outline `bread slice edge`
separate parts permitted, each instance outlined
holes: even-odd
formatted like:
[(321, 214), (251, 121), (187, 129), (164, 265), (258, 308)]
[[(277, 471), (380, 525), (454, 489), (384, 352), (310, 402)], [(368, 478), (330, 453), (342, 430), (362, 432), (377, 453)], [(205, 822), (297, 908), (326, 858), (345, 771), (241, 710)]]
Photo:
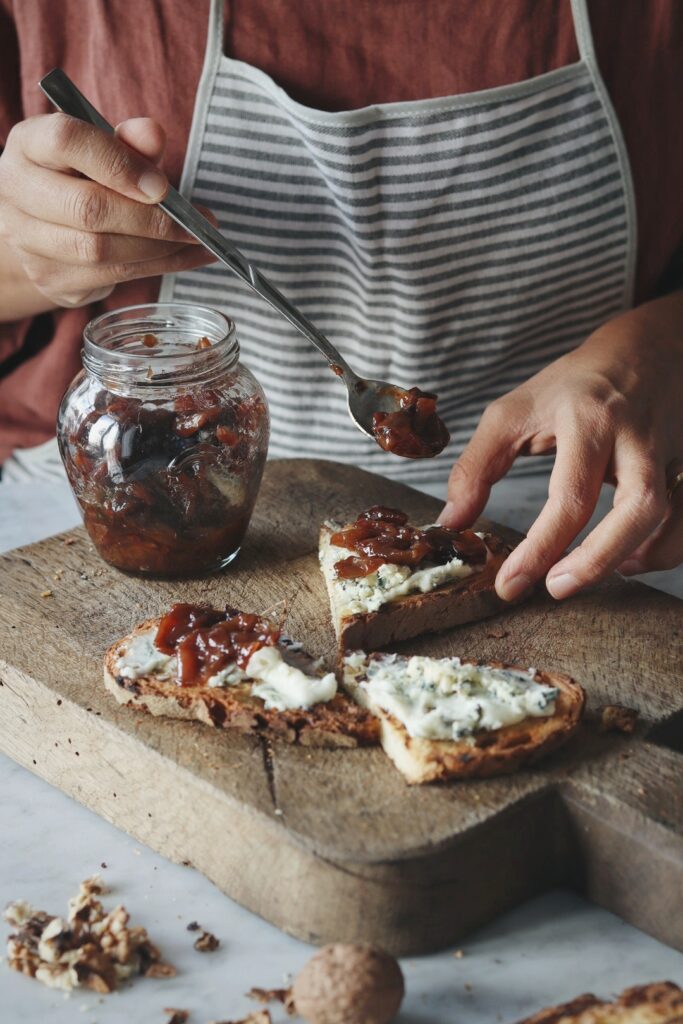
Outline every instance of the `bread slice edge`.
[[(585, 706), (585, 690), (567, 674), (537, 670), (535, 681), (559, 688), (553, 715), (545, 717), (530, 717), (518, 723), (495, 730), (482, 731), (472, 739), (454, 740), (434, 740), (410, 736), (404, 725), (393, 716), (373, 703), (366, 690), (350, 681), (348, 673), (342, 672), (342, 685), (358, 704), (376, 715), (380, 723), (380, 741), (385, 752), (410, 785), (455, 779), (484, 778), (512, 773), (542, 758), (566, 743), (577, 731)], [(487, 661), (489, 667), (526, 671), (521, 666)], [(463, 662), (482, 664), (474, 659), (462, 658)]]
[(329, 598), (333, 624), (340, 651), (358, 650), (372, 651), (429, 633), (439, 632), (470, 622), (482, 620), (499, 612), (507, 605), (497, 595), (494, 585), (497, 573), (511, 549), (498, 537), (496, 548), (483, 569), (461, 579), (444, 584), (429, 592), (409, 594), (384, 604), (376, 611), (349, 615), (341, 610), (334, 576), (326, 568), (333, 529), (324, 523), (320, 532), (319, 554), (321, 568)]
[(113, 643), (105, 653), (103, 674), (105, 687), (120, 705), (142, 711), (156, 717), (190, 721), (195, 720), (215, 728), (231, 728), (244, 733), (282, 739), (287, 742), (312, 747), (353, 747), (375, 745), (379, 742), (379, 726), (370, 713), (357, 705), (342, 690), (329, 702), (313, 705), (310, 709), (266, 710), (263, 700), (250, 694), (250, 681), (223, 687), (181, 687), (173, 680), (163, 680), (150, 676), (133, 679), (122, 677), (116, 672), (116, 662), (132, 637), (157, 629), (161, 618), (150, 618), (139, 624), (126, 636)]

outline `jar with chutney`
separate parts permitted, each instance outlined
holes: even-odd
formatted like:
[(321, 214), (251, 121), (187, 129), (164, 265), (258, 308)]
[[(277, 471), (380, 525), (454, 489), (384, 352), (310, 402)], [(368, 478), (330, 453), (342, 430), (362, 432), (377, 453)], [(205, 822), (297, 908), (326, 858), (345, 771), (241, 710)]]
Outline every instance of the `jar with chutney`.
[(88, 324), (84, 332), (83, 369), (68, 388), (58, 413), (58, 439), (61, 455), (87, 531), (102, 558), (123, 571), (161, 577), (182, 577), (208, 574), (227, 566), (238, 554), (254, 507), (267, 455), (269, 420), (265, 395), (255, 377), (240, 362), (235, 325), (218, 311), (188, 304), (157, 304), (125, 308), (104, 314)]

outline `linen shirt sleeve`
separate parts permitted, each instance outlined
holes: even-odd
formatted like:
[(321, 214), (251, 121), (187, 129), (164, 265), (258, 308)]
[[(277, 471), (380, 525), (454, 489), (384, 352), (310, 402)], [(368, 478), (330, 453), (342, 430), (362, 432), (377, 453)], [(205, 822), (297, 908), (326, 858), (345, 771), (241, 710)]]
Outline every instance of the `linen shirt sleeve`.
[[(9, 0), (0, 0), (0, 152), (1, 154), (12, 126), (22, 119), (21, 87), (19, 47), (13, 14), (13, 3)], [(0, 323), (0, 377), (3, 377), (3, 362), (23, 347), (32, 321), (28, 319), (23, 321)]]
[(9, 132), (13, 125), (22, 119), (20, 66), (19, 61), (19, 47), (13, 15), (13, 5), (11, 0), (0, 0), (0, 150), (4, 147)]

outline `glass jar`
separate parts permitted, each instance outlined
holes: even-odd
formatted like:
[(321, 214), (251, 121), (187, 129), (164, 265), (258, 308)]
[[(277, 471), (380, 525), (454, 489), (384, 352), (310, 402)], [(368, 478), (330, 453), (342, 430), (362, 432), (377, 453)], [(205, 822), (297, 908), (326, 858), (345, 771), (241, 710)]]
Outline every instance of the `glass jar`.
[(216, 310), (188, 304), (155, 304), (119, 309), (92, 320), (84, 330), (83, 371), (74, 379), (61, 402), (57, 427), (61, 455), (88, 532), (102, 558), (119, 569), (135, 573), (169, 577), (204, 575), (228, 565), (238, 553), (254, 507), (267, 453), (269, 421), (265, 395), (251, 372), (239, 363), (239, 348), (234, 324)]

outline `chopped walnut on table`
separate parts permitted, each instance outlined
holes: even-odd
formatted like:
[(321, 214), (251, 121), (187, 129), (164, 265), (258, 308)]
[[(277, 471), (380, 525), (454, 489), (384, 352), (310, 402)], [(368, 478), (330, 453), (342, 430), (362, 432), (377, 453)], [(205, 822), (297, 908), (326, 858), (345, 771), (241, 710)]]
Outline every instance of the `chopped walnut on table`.
[(248, 999), (249, 998), (262, 1003), (278, 1002), (284, 1005), (291, 1014), (292, 1007), (291, 988), (282, 988), (266, 989), (258, 987), (252, 987), (246, 994)]
[(11, 968), (36, 979), (49, 987), (70, 990), (83, 986), (102, 994), (111, 993), (124, 981), (136, 974), (148, 977), (173, 977), (176, 971), (171, 965), (162, 963), (160, 952), (150, 940), (144, 927), (129, 927), (129, 914), (122, 905), (107, 913), (98, 897), (108, 891), (98, 875), (81, 882), (78, 894), (69, 901), (67, 919), (37, 911), (25, 901), (20, 900), (10, 904), (4, 914), (5, 920), (17, 930), (9, 936), (7, 947), (8, 963)]
[(203, 930), (202, 932), (195, 941), (193, 945), (196, 950), (200, 952), (211, 952), (216, 950), (220, 946), (220, 941), (216, 936), (211, 933)]
[(183, 1009), (169, 1008), (164, 1008), (164, 1013), (169, 1014), (169, 1018), (166, 1024), (186, 1024), (190, 1016), (189, 1011)]
[(213, 1021), (209, 1024), (272, 1024), (272, 1018), (268, 1010), (263, 1010), (250, 1014), (249, 1016), (238, 1021)]

